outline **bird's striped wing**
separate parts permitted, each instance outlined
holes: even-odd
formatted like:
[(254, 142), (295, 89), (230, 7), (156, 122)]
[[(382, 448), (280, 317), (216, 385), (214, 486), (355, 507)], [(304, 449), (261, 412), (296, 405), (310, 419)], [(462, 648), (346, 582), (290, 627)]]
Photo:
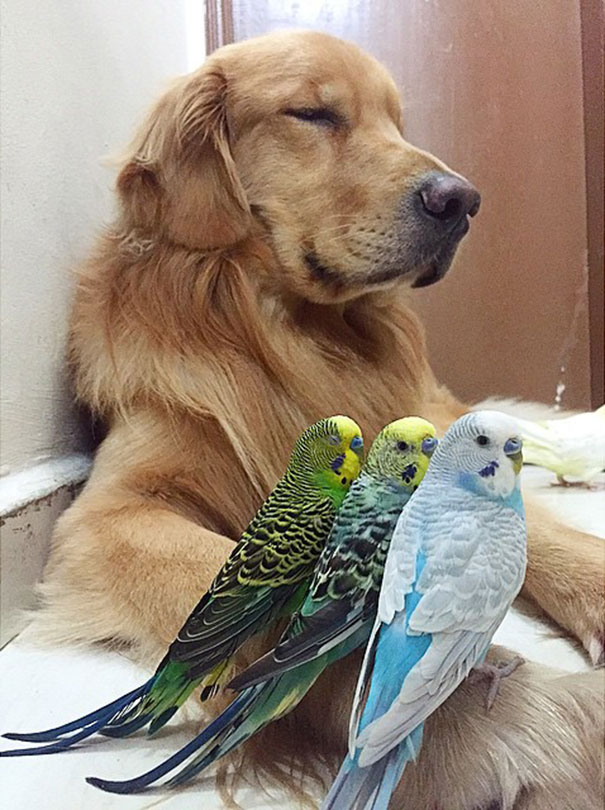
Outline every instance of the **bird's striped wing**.
[[(494, 624), (493, 632), (475, 633), (465, 631), (455, 634), (407, 636), (411, 645), (424, 638), (428, 641), (427, 650), (406, 675), (399, 693), (388, 709), (378, 718), (365, 727), (354, 740), (354, 745), (361, 749), (359, 765), (365, 767), (379, 760), (417, 729), (453, 692), (485, 654), (499, 621)], [(401, 651), (402, 657), (406, 657), (405, 644)]]
[(169, 660), (187, 662), (191, 667), (191, 676), (201, 677), (220, 661), (230, 657), (247, 638), (264, 629), (285, 612), (297, 609), (303, 599), (318, 558), (333, 522), (333, 510), (329, 503), (323, 508), (315, 508), (289, 515), (280, 514), (271, 520), (266, 514), (261, 526), (251, 525), (248, 533), (236, 547), (211, 587), (189, 617), (169, 651)]
[(376, 617), (365, 651), (355, 690), (349, 722), (348, 744), (350, 757), (354, 759), (359, 727), (372, 676), (380, 629), (384, 626), (379, 617)]
[(365, 652), (355, 691), (349, 725), (349, 751), (352, 758), (354, 754), (359, 727), (371, 681), (381, 629), (391, 623), (398, 612), (403, 612), (405, 605), (405, 598), (413, 589), (416, 579), (417, 551), (420, 540), (419, 526), (413, 515), (410, 502), (402, 511), (396, 524), (389, 547), (380, 591), (378, 613)]
[(375, 493), (363, 490), (363, 481), (356, 488), (354, 484), (337, 517), (327, 544), (323, 552), (307, 597), (300, 611), (294, 615), (279, 644), (271, 651), (250, 666), (229, 684), (230, 688), (241, 690), (324, 655), (349, 639), (365, 626), (369, 627), (375, 615), (383, 569), (393, 524), (401, 508), (401, 495), (398, 502), (393, 504), (384, 503), (380, 514), (374, 510), (376, 497)]
[(268, 680), (286, 671), (318, 658), (349, 638), (369, 620), (365, 619), (361, 606), (343, 602), (334, 603), (330, 601), (314, 616), (305, 625), (305, 629), (298, 640), (283, 640), (276, 648), (260, 658), (232, 680), (227, 686), (238, 691)]
[[(428, 557), (416, 584), (419, 598), (411, 611), (408, 605), (409, 620), (401, 654), (405, 657), (405, 647), (419, 637), (431, 639), (426, 651), (406, 675), (398, 695), (389, 709), (365, 728), (355, 742), (361, 747), (360, 764), (367, 765), (378, 760), (406, 737), (445, 700), (483, 657), (494, 633), (522, 584), (525, 568), (525, 531), (520, 517), (518, 526), (509, 513), (504, 515), (496, 510), (489, 520), (489, 535), (481, 539), (481, 526), (474, 514), (460, 515), (458, 521), (436, 520), (431, 525), (431, 536), (422, 544), (429, 547)], [(485, 529), (485, 515), (481, 523)]]
[(390, 624), (396, 613), (404, 610), (405, 598), (406, 594), (410, 593), (416, 580), (417, 551), (420, 547), (424, 528), (424, 523), (422, 519), (422, 510), (414, 507), (415, 498), (410, 500), (401, 513), (394, 529), (386, 561), (383, 579), (379, 597), (378, 617), (383, 623)]

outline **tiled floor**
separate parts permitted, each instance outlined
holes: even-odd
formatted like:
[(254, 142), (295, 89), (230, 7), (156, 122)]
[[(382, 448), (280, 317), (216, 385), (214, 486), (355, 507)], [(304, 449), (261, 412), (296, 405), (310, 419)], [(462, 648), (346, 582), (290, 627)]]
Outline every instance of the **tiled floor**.
[[(95, 775), (111, 778), (127, 778), (148, 769), (185, 743), (191, 735), (176, 723), (151, 741), (144, 736), (124, 740), (94, 739), (78, 750), (55, 756), (0, 760), (0, 796), (2, 807), (18, 810), (120, 810), (140, 810), (160, 807), (164, 810), (215, 810), (222, 807), (211, 779), (200, 781), (180, 793), (156, 793), (133, 797), (120, 797), (102, 793), (84, 783), (84, 776)], [(0, 653), (0, 681), (2, 685), (0, 704), (0, 730), (36, 730), (64, 722), (93, 709), (135, 686), (149, 675), (117, 653), (78, 650), (44, 651), (30, 647), (16, 640)], [(497, 635), (496, 641), (518, 651), (526, 657), (572, 671), (587, 669), (588, 664), (583, 654), (569, 641), (555, 637), (548, 626), (513, 609)], [(565, 520), (576, 527), (605, 537), (605, 490), (567, 489), (551, 486), (552, 474), (536, 468), (525, 468), (524, 486), (547, 504)], [(238, 802), (247, 810), (289, 809), (283, 798), (271, 801), (264, 795), (249, 791), (238, 794)]]

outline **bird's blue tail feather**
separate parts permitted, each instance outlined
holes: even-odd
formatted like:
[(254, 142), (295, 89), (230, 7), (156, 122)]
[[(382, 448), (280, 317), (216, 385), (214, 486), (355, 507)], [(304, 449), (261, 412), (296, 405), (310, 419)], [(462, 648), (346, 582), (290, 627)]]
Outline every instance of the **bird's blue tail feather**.
[(361, 768), (356, 761), (347, 756), (320, 810), (387, 810), (391, 797), (401, 778), (406, 763), (416, 758), (422, 740), (423, 726), (421, 725), (396, 747), (375, 763)]
[[(229, 736), (245, 716), (247, 710), (266, 684), (259, 684), (240, 693), (228, 707), (196, 737), (181, 749), (159, 765), (136, 778), (124, 781), (114, 781), (91, 777), (86, 778), (88, 783), (105, 791), (120, 794), (132, 794), (144, 791), (195, 754), (194, 759), (166, 783), (167, 787), (179, 784), (187, 780), (237, 745), (242, 739)], [(223, 735), (225, 740), (230, 740), (227, 748), (220, 747)]]
[(402, 756), (399, 749), (394, 749), (382, 759), (367, 767), (361, 768), (348, 757), (343, 764), (320, 810), (387, 810), (391, 795), (398, 782), (403, 766), (399, 761)]
[(151, 735), (158, 729), (164, 725), (177, 712), (180, 706), (178, 705), (174, 705), (165, 710), (158, 716), (150, 721), (152, 715), (151, 711), (131, 712), (135, 715), (132, 720), (122, 719), (114, 725), (110, 724), (100, 730), (101, 734), (108, 737), (121, 738), (131, 735), (149, 723), (148, 734)]
[(0, 752), (0, 757), (27, 756), (60, 752), (101, 730), (105, 731), (104, 727), (114, 721), (133, 704), (137, 702), (148, 693), (155, 678), (151, 678), (148, 682), (97, 710), (68, 723), (57, 727), (34, 733), (9, 733), (2, 735), (8, 739), (29, 742), (47, 742), (51, 744), (32, 748), (16, 749)]

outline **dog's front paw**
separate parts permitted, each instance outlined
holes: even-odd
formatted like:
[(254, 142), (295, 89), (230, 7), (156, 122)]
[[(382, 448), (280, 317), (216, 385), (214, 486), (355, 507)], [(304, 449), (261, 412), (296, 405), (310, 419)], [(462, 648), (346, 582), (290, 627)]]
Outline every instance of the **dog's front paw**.
[(605, 598), (604, 593), (605, 585), (602, 571), (593, 572), (594, 583), (587, 589), (589, 594), (592, 592), (593, 599), (588, 599), (584, 607), (585, 615), (580, 621), (582, 628), (579, 637), (586, 649), (593, 664), (602, 667), (605, 663)]
[(593, 664), (602, 665), (605, 659), (605, 539), (581, 532), (557, 522), (552, 515), (529, 499), (526, 505), (526, 512), (528, 531), (528, 563), (524, 593), (558, 624), (583, 644)]
[(583, 540), (577, 549), (578, 557), (576, 561), (579, 567), (578, 574), (571, 583), (569, 618), (570, 629), (584, 645), (593, 664), (599, 666), (605, 665), (605, 540), (598, 538), (584, 535)]

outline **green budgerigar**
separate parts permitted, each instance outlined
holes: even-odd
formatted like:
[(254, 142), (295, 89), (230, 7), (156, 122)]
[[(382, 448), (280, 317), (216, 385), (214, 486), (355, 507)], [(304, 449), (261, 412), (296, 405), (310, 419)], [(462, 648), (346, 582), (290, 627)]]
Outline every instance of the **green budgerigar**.
[(232, 703), (190, 743), (155, 768), (135, 779), (119, 783), (90, 777), (89, 783), (108, 791), (119, 793), (137, 793), (183, 765), (166, 783), (171, 786), (183, 783), (246, 740), (269, 723), (292, 710), (306, 694), (323, 670), (366, 642), (374, 622), (383, 570), (391, 536), (402, 509), (423, 478), (437, 442), (433, 426), (422, 418), (408, 417), (388, 424), (375, 439), (360, 477), (352, 485), (337, 516), (302, 608), (295, 614), (277, 646), (228, 684), (240, 692)]
[(27, 742), (50, 743), (43, 746), (0, 752), (0, 757), (60, 752), (97, 732), (110, 736), (125, 737), (146, 725), (152, 734), (166, 723), (196, 688), (201, 687), (201, 699), (209, 698), (226, 678), (233, 655), (248, 638), (266, 629), (281, 617), (290, 615), (300, 607), (306, 595), (315, 567), (349, 487), (358, 476), (363, 462), (363, 441), (360, 427), (346, 416), (334, 416), (319, 421), (308, 428), (297, 441), (285, 473), (247, 528), (208, 590), (189, 617), (151, 679), (140, 687), (92, 713), (59, 727), (32, 734), (5, 734), (8, 738)]

